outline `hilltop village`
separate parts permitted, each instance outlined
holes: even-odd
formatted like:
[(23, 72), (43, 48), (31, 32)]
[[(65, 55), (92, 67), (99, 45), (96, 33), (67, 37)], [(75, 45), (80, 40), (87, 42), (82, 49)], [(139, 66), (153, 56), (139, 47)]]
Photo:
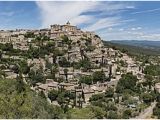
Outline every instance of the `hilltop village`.
[[(66, 112), (70, 108), (75, 108), (76, 111), (86, 109), (91, 105), (104, 108), (106, 112), (102, 114), (100, 118), (140, 118), (146, 118), (141, 115), (147, 109), (155, 108), (157, 96), (159, 96), (160, 90), (160, 85), (159, 76), (155, 73), (153, 77), (148, 73), (149, 67), (156, 65), (159, 63), (154, 63), (138, 61), (119, 50), (108, 47), (106, 47), (100, 37), (94, 32), (83, 31), (76, 26), (72, 26), (69, 21), (64, 25), (51, 25), (50, 28), (37, 30), (25, 30), (21, 29), (17, 30), (0, 31), (0, 77), (12, 80), (13, 79), (21, 80), (30, 87), (31, 90), (34, 91), (43, 97), (51, 104), (62, 107)], [(152, 113), (147, 115), (151, 118)], [(74, 114), (69, 116), (73, 118)]]

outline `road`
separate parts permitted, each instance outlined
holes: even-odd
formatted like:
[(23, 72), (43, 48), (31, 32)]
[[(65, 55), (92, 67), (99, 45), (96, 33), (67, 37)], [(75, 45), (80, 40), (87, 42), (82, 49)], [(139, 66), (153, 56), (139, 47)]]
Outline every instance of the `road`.
[(157, 102), (153, 102), (150, 107), (146, 108), (144, 111), (139, 114), (140, 115), (135, 118), (138, 119), (145, 119), (151, 117), (151, 116), (153, 112), (153, 108), (155, 107), (156, 103)]

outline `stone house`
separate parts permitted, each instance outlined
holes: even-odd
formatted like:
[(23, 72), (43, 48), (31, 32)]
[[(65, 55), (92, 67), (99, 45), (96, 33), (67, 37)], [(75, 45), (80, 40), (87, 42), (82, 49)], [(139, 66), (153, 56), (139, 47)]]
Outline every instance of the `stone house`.
[(160, 93), (160, 83), (156, 83), (155, 85), (155, 89), (158, 90), (156, 91)]
[(59, 83), (59, 89), (62, 90), (63, 89), (71, 91), (75, 89), (75, 85), (74, 84), (62, 82), (63, 83)]
[(40, 83), (36, 83), (36, 88), (34, 88), (38, 91), (44, 91), (46, 93), (49, 91), (55, 89), (53, 90), (58, 90), (58, 87), (59, 83), (52, 80), (45, 80), (48, 81), (44, 84)]
[(8, 69), (4, 69), (3, 71), (2, 69), (3, 73), (4, 71), (7, 76), (6, 78), (8, 78), (13, 79), (17, 77), (17, 74), (12, 71), (13, 70)]

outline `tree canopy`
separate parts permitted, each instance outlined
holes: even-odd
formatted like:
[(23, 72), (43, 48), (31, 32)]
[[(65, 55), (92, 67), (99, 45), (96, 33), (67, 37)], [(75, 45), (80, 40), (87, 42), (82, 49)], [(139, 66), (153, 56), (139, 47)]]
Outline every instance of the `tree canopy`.
[(118, 93), (121, 93), (128, 89), (128, 90), (135, 91), (136, 82), (138, 81), (137, 77), (133, 75), (131, 74), (133, 73), (126, 73), (128, 74), (123, 74), (121, 79), (120, 77), (120, 81), (119, 79), (116, 89), (117, 94)]
[(27, 118), (34, 119), (38, 118), (41, 119), (48, 118), (52, 119), (57, 118), (62, 118), (62, 109), (56, 106), (50, 105), (49, 104), (45, 99), (43, 99), (34, 92), (30, 90), (28, 86), (26, 85), (23, 86), (23, 91), (19, 91), (20, 89), (19, 90), (20, 85), (22, 85), (21, 83), (13, 79), (12, 80), (8, 79), (1, 79), (0, 82), (0, 118), (9, 119), (23, 119)]

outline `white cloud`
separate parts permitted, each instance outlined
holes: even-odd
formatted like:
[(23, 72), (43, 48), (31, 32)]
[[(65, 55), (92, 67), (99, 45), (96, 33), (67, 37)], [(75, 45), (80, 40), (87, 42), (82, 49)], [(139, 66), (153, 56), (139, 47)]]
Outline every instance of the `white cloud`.
[(137, 29), (135, 28), (131, 28), (131, 30), (135, 31)]
[(126, 6), (127, 9), (134, 9), (136, 7), (134, 6)]
[[(40, 10), (41, 15), (42, 25), (41, 27), (47, 27), (52, 24), (63, 24), (67, 22), (69, 20), (72, 24), (76, 25), (87, 24), (89, 25), (83, 28), (84, 30), (95, 31), (108, 27), (116, 26), (123, 23), (127, 22), (122, 20), (121, 16), (117, 16), (116, 13), (123, 12), (123, 10), (128, 9), (133, 9), (133, 6), (128, 7), (128, 3), (120, 2), (110, 2), (112, 1), (107, 2), (89, 1), (82, 1), (62, 2), (52, 1), (54, 2), (48, 1), (49, 2), (43, 1), (37, 1), (36, 3), (38, 6)], [(94, 12), (100, 12), (97, 14), (92, 14)], [(93, 12), (90, 14), (86, 14), (88, 13), (86, 12)], [(112, 15), (111, 17), (107, 17), (107, 15)]]
[(75, 18), (73, 18), (70, 22), (75, 25), (79, 25), (85, 23), (91, 23), (88, 21), (90, 21), (95, 18), (91, 17), (93, 16), (82, 15), (80, 16), (79, 16)]
[(131, 28), (132, 31), (141, 30), (143, 28), (141, 27), (135, 27)]
[(151, 33), (150, 30), (140, 31), (137, 29), (138, 27), (135, 29), (134, 28), (134, 32), (132, 29), (126, 29), (122, 31), (121, 32), (119, 28), (118, 28), (111, 31), (108, 30), (104, 31), (102, 32), (104, 33), (99, 33), (101, 37), (105, 40), (150, 40), (154, 41), (155, 39), (155, 41), (160, 40), (160, 34), (158, 33)]
[(124, 31), (124, 29), (122, 28), (120, 28), (119, 31)]
[(94, 31), (102, 29), (109, 27), (112, 27), (117, 25), (121, 23), (117, 21), (120, 21), (120, 18), (118, 17), (109, 17), (107, 18), (99, 19), (98, 21), (91, 25), (85, 28), (85, 30), (92, 31)]
[[(41, 27), (47, 27), (52, 24), (65, 24), (68, 20), (74, 25), (84, 25), (83, 30), (91, 31), (95, 31), (105, 40), (107, 37), (107, 40), (112, 40), (116, 39), (123, 40), (149, 40), (153, 39), (155, 40), (160, 39), (160, 34), (150, 34), (144, 31), (144, 29), (142, 32), (142, 27), (140, 26), (130, 28), (126, 28), (125, 25), (123, 29), (121, 25), (134, 21), (134, 19), (125, 19), (119, 13), (129, 9), (133, 9), (136, 7), (132, 6), (129, 6), (128, 3), (126, 4), (122, 2), (108, 2), (104, 4), (103, 2), (87, 1), (88, 2), (81, 1), (75, 2), (46, 2), (42, 2), (38, 1), (40, 2), (36, 2), (39, 8), (41, 13), (42, 25)], [(95, 14), (94, 13), (94, 12), (100, 12)]]
[(142, 13), (148, 13), (158, 11), (160, 11), (160, 8), (155, 8), (157, 9), (152, 9), (141, 11), (130, 13), (133, 14), (142, 14), (140, 13), (144, 14)]
[(90, 16), (80, 15), (84, 12), (90, 11), (95, 9), (94, 8), (100, 3), (98, 2), (74, 2), (76, 1), (70, 2), (59, 2), (53, 1), (55, 2), (48, 1), (50, 2), (42, 1), (35, 2), (38, 6), (40, 10), (42, 18), (42, 27), (46, 27), (52, 24), (63, 24), (67, 22), (69, 19), (69, 21), (73, 21), (74, 24), (80, 24), (87, 21), (88, 20), (90, 20)]

